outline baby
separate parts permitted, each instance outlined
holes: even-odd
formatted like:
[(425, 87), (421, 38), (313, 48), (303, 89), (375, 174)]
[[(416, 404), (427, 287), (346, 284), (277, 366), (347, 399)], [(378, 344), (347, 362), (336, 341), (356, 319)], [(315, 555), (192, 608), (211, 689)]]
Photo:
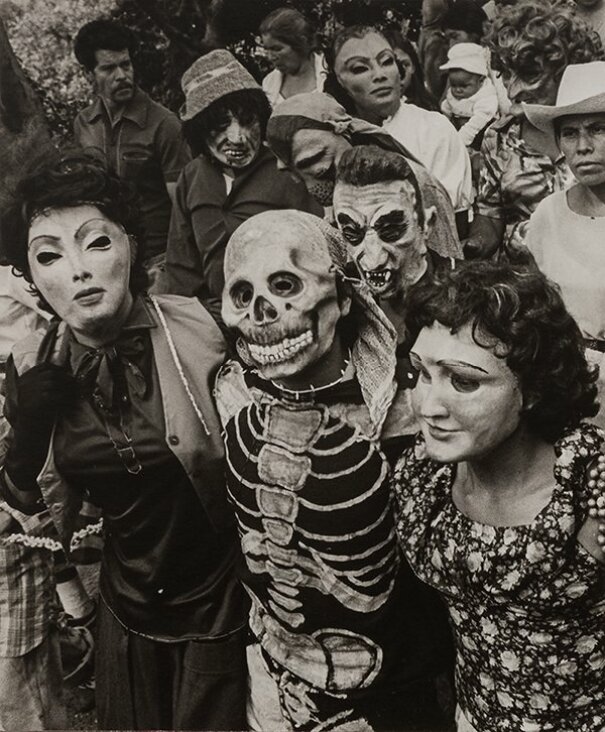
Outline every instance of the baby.
[(498, 100), (495, 87), (489, 78), (485, 51), (483, 47), (474, 43), (457, 43), (449, 49), (447, 62), (439, 67), (448, 71), (448, 88), (444, 99), (441, 104), (441, 110), (456, 126), (466, 146), (478, 149), (485, 129), (498, 114)]

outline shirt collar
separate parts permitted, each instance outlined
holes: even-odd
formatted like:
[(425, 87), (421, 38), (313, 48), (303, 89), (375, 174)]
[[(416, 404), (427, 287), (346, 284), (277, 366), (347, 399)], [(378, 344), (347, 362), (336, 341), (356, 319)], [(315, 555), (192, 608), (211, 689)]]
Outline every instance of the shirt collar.
[[(158, 327), (151, 313), (150, 307), (142, 296), (137, 296), (134, 300), (133, 305), (122, 329), (121, 333), (148, 330)], [(80, 354), (81, 352), (91, 350), (91, 347), (82, 344), (78, 342), (70, 328), (68, 326), (66, 336), (67, 334), (73, 359), (73, 355)]]
[[(142, 90), (136, 87), (133, 97), (128, 103), (122, 112), (121, 119), (128, 119), (136, 124), (142, 129), (146, 126), (148, 110), (147, 96)], [(98, 96), (88, 109), (84, 110), (83, 115), (87, 122), (92, 123), (99, 119), (102, 116), (110, 118), (105, 104), (102, 97)]]

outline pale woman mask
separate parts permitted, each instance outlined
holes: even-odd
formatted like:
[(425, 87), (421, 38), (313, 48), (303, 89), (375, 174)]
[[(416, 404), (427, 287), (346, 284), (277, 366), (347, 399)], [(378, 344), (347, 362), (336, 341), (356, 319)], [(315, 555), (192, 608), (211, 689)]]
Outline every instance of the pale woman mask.
[(131, 309), (132, 297), (129, 288), (131, 265), (134, 258), (133, 245), (123, 228), (109, 219), (95, 205), (86, 204), (78, 206), (53, 209), (36, 215), (29, 226), (28, 262), (34, 285), (58, 316), (69, 325), (81, 342), (99, 346), (108, 334), (121, 326)]
[(427, 452), (432, 459), (442, 462), (470, 461), (486, 457), (520, 427), (523, 401), (521, 389), (516, 376), (507, 365), (504, 358), (499, 358), (492, 349), (479, 346), (473, 339), (470, 325), (466, 325), (456, 333), (451, 333), (449, 328), (437, 322), (431, 326), (423, 328), (411, 350), (410, 358), (413, 366), (420, 373), (412, 396), (413, 406), (426, 442)]

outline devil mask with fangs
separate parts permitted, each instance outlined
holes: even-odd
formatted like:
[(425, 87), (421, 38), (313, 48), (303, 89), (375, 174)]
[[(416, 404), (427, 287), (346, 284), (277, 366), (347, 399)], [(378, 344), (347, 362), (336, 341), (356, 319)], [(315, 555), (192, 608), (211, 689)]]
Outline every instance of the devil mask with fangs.
[(421, 191), (414, 173), (402, 155), (377, 150), (367, 146), (360, 146), (346, 152), (339, 161), (334, 199), (334, 211), (337, 223), (348, 245), (349, 256), (374, 294), (382, 300), (402, 298), (410, 286), (419, 280), (427, 269), (427, 237), (430, 231), (434, 210), (423, 210)]

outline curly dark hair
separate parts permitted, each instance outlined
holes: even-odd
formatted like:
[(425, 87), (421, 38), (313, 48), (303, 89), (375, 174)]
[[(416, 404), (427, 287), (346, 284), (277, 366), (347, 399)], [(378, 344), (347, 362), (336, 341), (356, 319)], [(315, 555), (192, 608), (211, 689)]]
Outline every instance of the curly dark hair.
[(568, 64), (579, 64), (603, 58), (603, 49), (599, 35), (574, 14), (574, 10), (566, 0), (522, 0), (518, 3), (501, 8), (493, 22), (486, 39), (492, 54), (491, 67), (505, 76), (513, 71), (523, 78), (529, 79), (548, 73), (558, 82)]
[[(33, 282), (27, 256), (29, 227), (35, 216), (53, 209), (75, 207), (87, 204), (96, 206), (102, 214), (115, 223), (120, 224), (131, 239), (143, 241), (137, 194), (134, 188), (108, 171), (101, 162), (76, 148), (61, 151), (49, 145), (38, 154), (30, 159), (13, 184), (10, 197), (4, 192), (0, 214), (0, 252), (3, 264), (12, 266), (16, 273), (24, 277), (43, 308), (52, 313), (52, 309), (37, 290)], [(131, 269), (130, 290), (134, 294), (144, 291), (148, 284), (148, 278), (142, 264), (142, 247), (137, 247), (136, 257)]]
[(244, 89), (231, 92), (216, 100), (189, 120), (183, 122), (183, 133), (189, 145), (194, 156), (203, 154), (211, 158), (208, 147), (208, 143), (210, 136), (221, 128), (227, 121), (230, 112), (241, 124), (252, 124), (256, 119), (260, 122), (261, 139), (265, 141), (267, 124), (271, 113), (271, 106), (265, 93), (260, 89)]
[(534, 267), (513, 266), (486, 261), (461, 263), (456, 270), (443, 271), (426, 283), (412, 289), (408, 301), (407, 324), (413, 334), (436, 322), (448, 327), (453, 334), (470, 323), (474, 341), (481, 347), (491, 349), (496, 356), (505, 359), (507, 365), (519, 380), (526, 406), (523, 416), (529, 430), (550, 443), (556, 442), (567, 429), (576, 427), (582, 419), (594, 416), (598, 410), (596, 381), (599, 371), (587, 364), (581, 331), (565, 306), (556, 286)]
[(97, 63), (96, 54), (97, 50), (121, 51), (128, 50), (131, 57), (136, 48), (135, 37), (128, 28), (115, 21), (104, 19), (99, 19), (90, 22), (81, 27), (76, 36), (74, 43), (74, 53), (79, 63), (89, 72), (93, 71)]

